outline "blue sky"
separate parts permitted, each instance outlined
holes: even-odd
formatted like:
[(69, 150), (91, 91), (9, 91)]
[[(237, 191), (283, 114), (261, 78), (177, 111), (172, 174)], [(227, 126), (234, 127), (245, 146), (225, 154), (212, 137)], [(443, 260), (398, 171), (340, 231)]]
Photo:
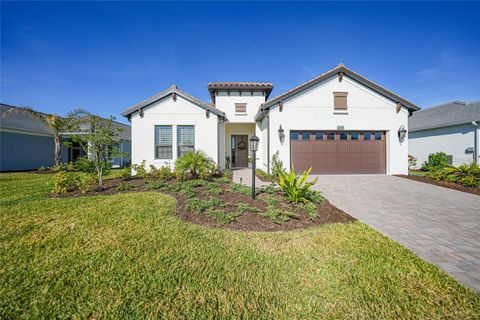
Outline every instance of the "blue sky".
[(274, 83), (273, 97), (343, 62), (355, 71), (423, 107), (453, 100), (479, 100), (480, 94), (480, 2), (403, 3), (387, 2), (320, 3), (304, 2), (234, 2), (222, 3), (212, 2), (176, 3), (154, 2), (133, 3), (125, 2), (1, 2), (1, 101), (8, 104), (30, 106), (39, 110), (63, 115), (73, 108), (81, 107), (104, 116), (113, 115), (123, 122), (127, 122), (119, 115), (122, 110), (164, 89), (174, 83), (184, 90), (210, 103), (206, 83), (213, 81), (268, 81)]

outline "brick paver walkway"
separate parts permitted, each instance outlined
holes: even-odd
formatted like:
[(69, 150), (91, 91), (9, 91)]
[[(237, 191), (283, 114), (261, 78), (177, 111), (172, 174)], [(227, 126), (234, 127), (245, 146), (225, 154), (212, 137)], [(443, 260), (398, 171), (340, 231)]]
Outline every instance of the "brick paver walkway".
[(376, 175), (359, 175), (357, 176), (319, 176), (319, 181), (315, 188), (322, 191), (327, 198), (336, 206), (410, 249), (424, 259), (439, 266), (462, 283), (480, 293), (480, 196), (392, 176)]
[[(232, 178), (233, 182), (248, 186), (251, 186), (252, 180), (252, 169), (250, 168), (246, 168), (242, 169), (233, 169), (232, 172)], [(257, 178), (255, 180), (256, 188), (259, 188), (265, 185), (268, 185), (269, 183), (264, 182)]]

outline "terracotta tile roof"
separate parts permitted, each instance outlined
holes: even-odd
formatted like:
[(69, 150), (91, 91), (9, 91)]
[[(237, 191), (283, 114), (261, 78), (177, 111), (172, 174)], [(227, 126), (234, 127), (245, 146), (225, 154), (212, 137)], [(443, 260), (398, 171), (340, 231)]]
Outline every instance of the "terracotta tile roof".
[(265, 95), (267, 100), (273, 88), (273, 84), (269, 82), (210, 82), (208, 85), (208, 89), (212, 100), (215, 104), (215, 90), (228, 90), (230, 89), (235, 90), (261, 90), (265, 91)]
[(244, 89), (242, 88), (253, 89), (273, 89), (273, 84), (269, 82), (210, 82), (208, 85), (209, 90), (210, 89), (233, 88)]

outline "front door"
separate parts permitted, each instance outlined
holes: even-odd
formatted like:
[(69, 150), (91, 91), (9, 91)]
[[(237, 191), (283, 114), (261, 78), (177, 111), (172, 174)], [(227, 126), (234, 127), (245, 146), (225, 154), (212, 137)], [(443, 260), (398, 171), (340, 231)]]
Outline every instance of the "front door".
[(231, 135), (231, 143), (232, 167), (248, 167), (248, 135)]

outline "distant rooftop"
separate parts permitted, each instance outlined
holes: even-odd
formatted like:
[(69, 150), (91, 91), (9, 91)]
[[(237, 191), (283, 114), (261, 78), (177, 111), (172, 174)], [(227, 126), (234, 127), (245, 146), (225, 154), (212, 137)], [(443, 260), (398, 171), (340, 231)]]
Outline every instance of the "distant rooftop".
[(469, 102), (459, 101), (453, 101), (414, 112), (412, 116), (409, 119), (409, 131), (411, 132), (430, 129), (445, 127), (469, 123), (476, 121), (480, 122), (480, 101)]
[[(8, 116), (4, 116), (4, 113), (10, 109), (15, 108), (22, 108), (16, 106), (0, 103), (0, 127), (3, 129), (8, 129), (18, 131), (23, 131), (31, 133), (37, 133), (50, 135), (50, 132), (44, 125), (41, 121), (27, 114), (19, 112), (12, 113)], [(131, 126), (114, 121), (113, 123), (115, 127), (123, 129), (123, 131), (119, 132), (118, 135), (119, 139), (131, 141)], [(86, 125), (81, 125), (81, 130), (86, 130)]]

